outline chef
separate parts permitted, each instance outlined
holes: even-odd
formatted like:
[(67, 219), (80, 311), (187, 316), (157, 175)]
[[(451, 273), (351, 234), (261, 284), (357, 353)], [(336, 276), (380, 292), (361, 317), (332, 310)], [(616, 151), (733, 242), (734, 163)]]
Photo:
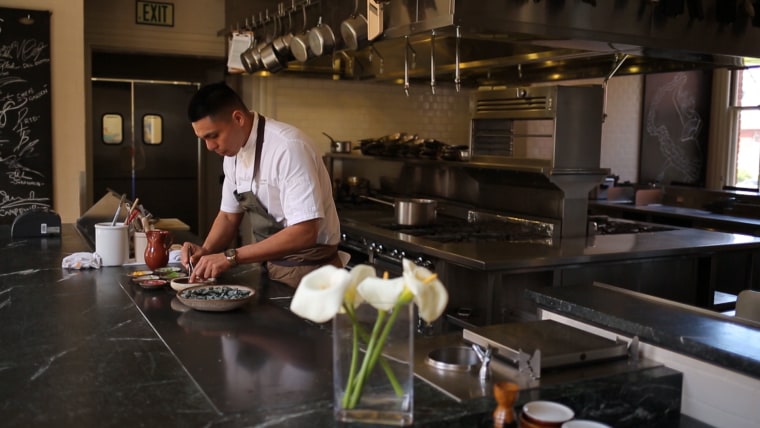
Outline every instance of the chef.
[[(192, 267), (190, 282), (217, 277), (228, 269), (242, 263), (262, 263), (270, 279), (296, 287), (303, 275), (325, 264), (341, 266), (337, 251), (340, 232), (338, 218), (332, 195), (331, 181), (325, 166), (313, 143), (305, 133), (294, 127), (249, 110), (238, 95), (223, 82), (205, 85), (192, 97), (188, 109), (188, 116), (196, 135), (205, 142), (206, 148), (222, 156), (224, 177), (220, 209), (202, 246), (188, 242), (182, 245), (181, 260), (186, 267)], [(248, 216), (253, 230), (253, 243), (234, 248), (243, 216)]]

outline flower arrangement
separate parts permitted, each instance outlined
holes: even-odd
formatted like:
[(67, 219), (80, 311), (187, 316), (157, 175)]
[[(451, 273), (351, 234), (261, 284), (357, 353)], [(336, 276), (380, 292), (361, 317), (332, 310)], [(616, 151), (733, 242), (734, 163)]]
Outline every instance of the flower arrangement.
[[(387, 273), (381, 278), (377, 277), (374, 268), (368, 265), (358, 265), (350, 271), (328, 265), (307, 274), (301, 281), (292, 300), (290, 308), (297, 315), (317, 323), (327, 322), (340, 312), (349, 316), (352, 326), (352, 343), (350, 368), (342, 399), (341, 406), (346, 409), (353, 409), (360, 400), (368, 376), (378, 363), (398, 396), (403, 393), (391, 367), (382, 355), (389, 331), (393, 326), (400, 308), (412, 302), (417, 306), (419, 317), (428, 323), (436, 320), (443, 312), (448, 302), (448, 295), (444, 286), (434, 273), (423, 267), (416, 266), (411, 260), (403, 259), (403, 276), (389, 280)], [(378, 311), (370, 332), (366, 330), (356, 319), (356, 309), (365, 302)], [(360, 348), (364, 348), (364, 355), (360, 362)]]

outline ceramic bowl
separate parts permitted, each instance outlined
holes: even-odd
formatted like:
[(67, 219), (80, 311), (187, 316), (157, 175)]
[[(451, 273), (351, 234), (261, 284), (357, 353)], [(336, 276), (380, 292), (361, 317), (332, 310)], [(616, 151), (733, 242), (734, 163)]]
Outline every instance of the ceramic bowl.
[(562, 428), (611, 428), (609, 425), (602, 423), (594, 421), (588, 420), (575, 419), (570, 421), (566, 422), (561, 425)]
[(141, 288), (149, 290), (159, 289), (165, 287), (168, 283), (168, 281), (163, 279), (152, 279), (148, 280), (140, 281), (138, 283)]
[(129, 276), (135, 278), (144, 276), (149, 275), (153, 275), (154, 273), (153, 271), (149, 270), (136, 270), (128, 273)]
[[(211, 311), (215, 312), (228, 311), (241, 307), (253, 299), (255, 295), (255, 290), (247, 286), (235, 285), (202, 285), (187, 288), (177, 293), (177, 297), (181, 303), (193, 309), (204, 311)], [(216, 293), (223, 291), (229, 291), (229, 289), (237, 290), (248, 293), (245, 297), (235, 298), (222, 298), (213, 300), (191, 297), (203, 292)]]
[(532, 401), (525, 404), (522, 409), (522, 418), (527, 422), (531, 422), (537, 426), (542, 427), (559, 427), (564, 423), (574, 418), (574, 413), (572, 409), (560, 403), (549, 401)]
[(144, 281), (154, 280), (158, 280), (161, 279), (158, 275), (150, 274), (145, 274), (147, 275), (136, 276), (132, 277), (132, 281), (137, 284), (139, 284)]
[(216, 282), (213, 280), (209, 280), (197, 282), (189, 283), (189, 277), (185, 276), (186, 277), (176, 278), (171, 280), (170, 284), (171, 288), (178, 292), (193, 286), (208, 285), (214, 284)]

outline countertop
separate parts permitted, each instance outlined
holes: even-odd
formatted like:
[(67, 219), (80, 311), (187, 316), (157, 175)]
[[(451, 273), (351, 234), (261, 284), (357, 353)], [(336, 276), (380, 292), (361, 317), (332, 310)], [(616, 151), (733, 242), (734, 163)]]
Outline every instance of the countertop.
[(526, 290), (526, 296), (540, 307), (632, 337), (637, 336), (643, 341), (682, 354), (749, 376), (760, 379), (760, 323), (729, 316), (632, 291), (598, 283), (593, 285), (564, 287), (545, 287)]
[(643, 259), (658, 257), (699, 255), (730, 249), (760, 249), (760, 237), (687, 228), (677, 228), (671, 231), (631, 234), (599, 235), (588, 237), (564, 239), (552, 245), (529, 243), (491, 242), (469, 243), (465, 242), (443, 243), (382, 228), (374, 225), (391, 223), (394, 217), (392, 207), (374, 206), (370, 209), (352, 208), (339, 210), (342, 231), (360, 234), (370, 239), (391, 240), (399, 247), (411, 251), (423, 252), (427, 255), (441, 259), (469, 268), (483, 270), (496, 270), (520, 268), (540, 268), (566, 266), (580, 263)]
[[(128, 273), (136, 267), (109, 267), (96, 270), (62, 270), (61, 258), (72, 253), (93, 251), (73, 225), (64, 225), (62, 237), (12, 240), (7, 226), (0, 226), (0, 325), (0, 407), (4, 426), (240, 426), (314, 427), (335, 425), (332, 412), (330, 328), (306, 322), (286, 310), (292, 290), (263, 278), (256, 266), (233, 268), (220, 282), (247, 284), (257, 290), (258, 299), (241, 310), (227, 313), (200, 313), (178, 305), (172, 289), (144, 290), (131, 282)], [(629, 426), (667, 426), (700, 427), (706, 425), (677, 413), (680, 403), (680, 373), (661, 366), (631, 371), (617, 377), (595, 378), (525, 391), (519, 400), (552, 399), (571, 405), (580, 417), (624, 400), (627, 405), (615, 407), (631, 414)], [(490, 426), (494, 400), (489, 397), (456, 402), (422, 380), (415, 379), (415, 426)], [(637, 418), (644, 409), (633, 404), (646, 389), (635, 386), (660, 385), (662, 401), (647, 399), (648, 410), (657, 409), (660, 413), (646, 413), (647, 423)]]
[(612, 210), (620, 212), (628, 212), (651, 216), (668, 217), (679, 219), (684, 219), (711, 224), (722, 225), (727, 227), (734, 226), (740, 226), (748, 231), (753, 231), (760, 236), (760, 219), (717, 213), (702, 209), (678, 206), (660, 204), (638, 205), (631, 203), (624, 203), (613, 201), (597, 200), (595, 201), (589, 201), (589, 209), (597, 208), (608, 211)]

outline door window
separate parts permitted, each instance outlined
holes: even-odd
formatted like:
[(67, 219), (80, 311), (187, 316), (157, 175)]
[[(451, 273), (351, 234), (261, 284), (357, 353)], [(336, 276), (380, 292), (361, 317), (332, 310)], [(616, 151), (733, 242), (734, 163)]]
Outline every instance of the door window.
[(102, 127), (101, 125), (102, 142), (106, 144), (121, 144), (123, 141), (123, 117), (119, 114), (106, 113), (102, 117), (101, 121)]
[(156, 145), (161, 144), (163, 140), (163, 119), (161, 115), (153, 114), (147, 114), (143, 116), (143, 144)]

